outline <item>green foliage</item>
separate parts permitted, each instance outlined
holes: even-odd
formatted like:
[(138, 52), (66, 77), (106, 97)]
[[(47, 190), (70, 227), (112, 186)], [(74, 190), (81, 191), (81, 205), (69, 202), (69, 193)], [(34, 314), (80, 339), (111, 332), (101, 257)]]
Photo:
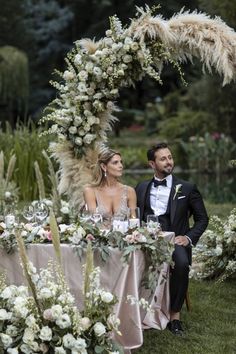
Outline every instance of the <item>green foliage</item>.
[(186, 312), (185, 305), (183, 309), (181, 319), (187, 334), (183, 337), (176, 337), (167, 330), (162, 331), (156, 330), (150, 330), (144, 331), (144, 344), (141, 349), (133, 350), (135, 354), (208, 354), (233, 354), (235, 350), (236, 325), (235, 320), (235, 304), (233, 300), (236, 296), (236, 280), (226, 282), (222, 284), (216, 284), (212, 282), (204, 282), (191, 280), (189, 290), (191, 303), (193, 310), (190, 312)]
[(16, 156), (16, 164), (13, 176), (13, 179), (19, 188), (19, 199), (24, 201), (37, 199), (38, 195), (38, 191), (37, 182), (35, 177), (34, 162), (38, 161), (40, 169), (45, 180), (46, 192), (48, 192), (50, 184), (47, 178), (47, 162), (42, 154), (42, 150), (47, 150), (49, 142), (47, 137), (43, 137), (39, 138), (40, 130), (36, 128), (34, 124), (29, 124), (28, 126), (18, 125), (16, 130), (13, 131), (9, 125), (4, 133), (1, 129), (0, 132), (0, 151), (2, 150), (5, 156), (6, 162), (9, 160), (13, 152)]

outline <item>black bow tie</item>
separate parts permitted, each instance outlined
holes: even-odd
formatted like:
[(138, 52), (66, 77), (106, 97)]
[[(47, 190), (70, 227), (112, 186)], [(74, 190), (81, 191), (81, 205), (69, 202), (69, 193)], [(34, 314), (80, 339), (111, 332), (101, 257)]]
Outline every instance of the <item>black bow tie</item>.
[(166, 179), (164, 179), (160, 181), (156, 179), (153, 179), (154, 187), (157, 187), (162, 185), (163, 186), (167, 186), (167, 182)]

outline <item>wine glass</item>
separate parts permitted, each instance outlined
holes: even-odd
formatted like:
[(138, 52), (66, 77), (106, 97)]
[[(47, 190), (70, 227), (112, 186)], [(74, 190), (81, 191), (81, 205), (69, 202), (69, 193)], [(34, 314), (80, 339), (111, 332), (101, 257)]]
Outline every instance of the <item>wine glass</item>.
[(25, 219), (29, 222), (33, 221), (35, 217), (35, 210), (33, 205), (31, 204), (26, 206), (23, 209), (22, 214)]
[(47, 217), (49, 213), (49, 211), (47, 205), (43, 202), (39, 201), (34, 204), (35, 215), (36, 219), (39, 223), (38, 227), (39, 226), (40, 226)]
[(158, 217), (159, 216), (151, 214), (153, 215), (147, 215), (147, 230), (151, 233), (153, 234), (160, 230), (160, 225), (158, 221)]

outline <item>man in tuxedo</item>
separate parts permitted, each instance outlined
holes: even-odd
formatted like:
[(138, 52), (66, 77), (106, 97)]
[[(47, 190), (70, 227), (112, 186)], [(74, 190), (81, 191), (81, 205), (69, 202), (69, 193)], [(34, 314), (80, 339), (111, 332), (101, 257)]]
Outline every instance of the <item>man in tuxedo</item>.
[[(183, 329), (180, 320), (180, 313), (186, 294), (188, 286), (189, 266), (191, 263), (191, 247), (195, 246), (208, 224), (208, 218), (202, 197), (200, 193), (195, 185), (186, 181), (179, 179), (172, 174), (174, 163), (170, 149), (166, 143), (160, 143), (147, 151), (147, 156), (149, 164), (154, 171), (154, 176), (152, 180), (141, 182), (136, 186), (137, 201), (140, 211), (141, 220), (146, 221), (147, 215), (152, 214), (157, 215), (163, 231), (171, 231), (175, 232), (175, 249), (173, 253), (174, 266), (171, 270), (170, 283), (170, 292), (171, 308), (170, 321), (167, 326), (170, 331), (176, 335), (183, 335)], [(190, 228), (189, 219), (193, 216), (193, 224)]]

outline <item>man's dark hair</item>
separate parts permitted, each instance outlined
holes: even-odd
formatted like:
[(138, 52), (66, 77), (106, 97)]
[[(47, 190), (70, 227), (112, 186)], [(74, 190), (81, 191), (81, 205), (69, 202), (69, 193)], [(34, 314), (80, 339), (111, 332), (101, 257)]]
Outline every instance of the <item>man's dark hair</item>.
[(161, 149), (169, 148), (167, 144), (168, 143), (162, 142), (160, 143), (159, 143), (155, 145), (150, 149), (147, 152), (147, 157), (148, 161), (155, 161), (155, 152)]

